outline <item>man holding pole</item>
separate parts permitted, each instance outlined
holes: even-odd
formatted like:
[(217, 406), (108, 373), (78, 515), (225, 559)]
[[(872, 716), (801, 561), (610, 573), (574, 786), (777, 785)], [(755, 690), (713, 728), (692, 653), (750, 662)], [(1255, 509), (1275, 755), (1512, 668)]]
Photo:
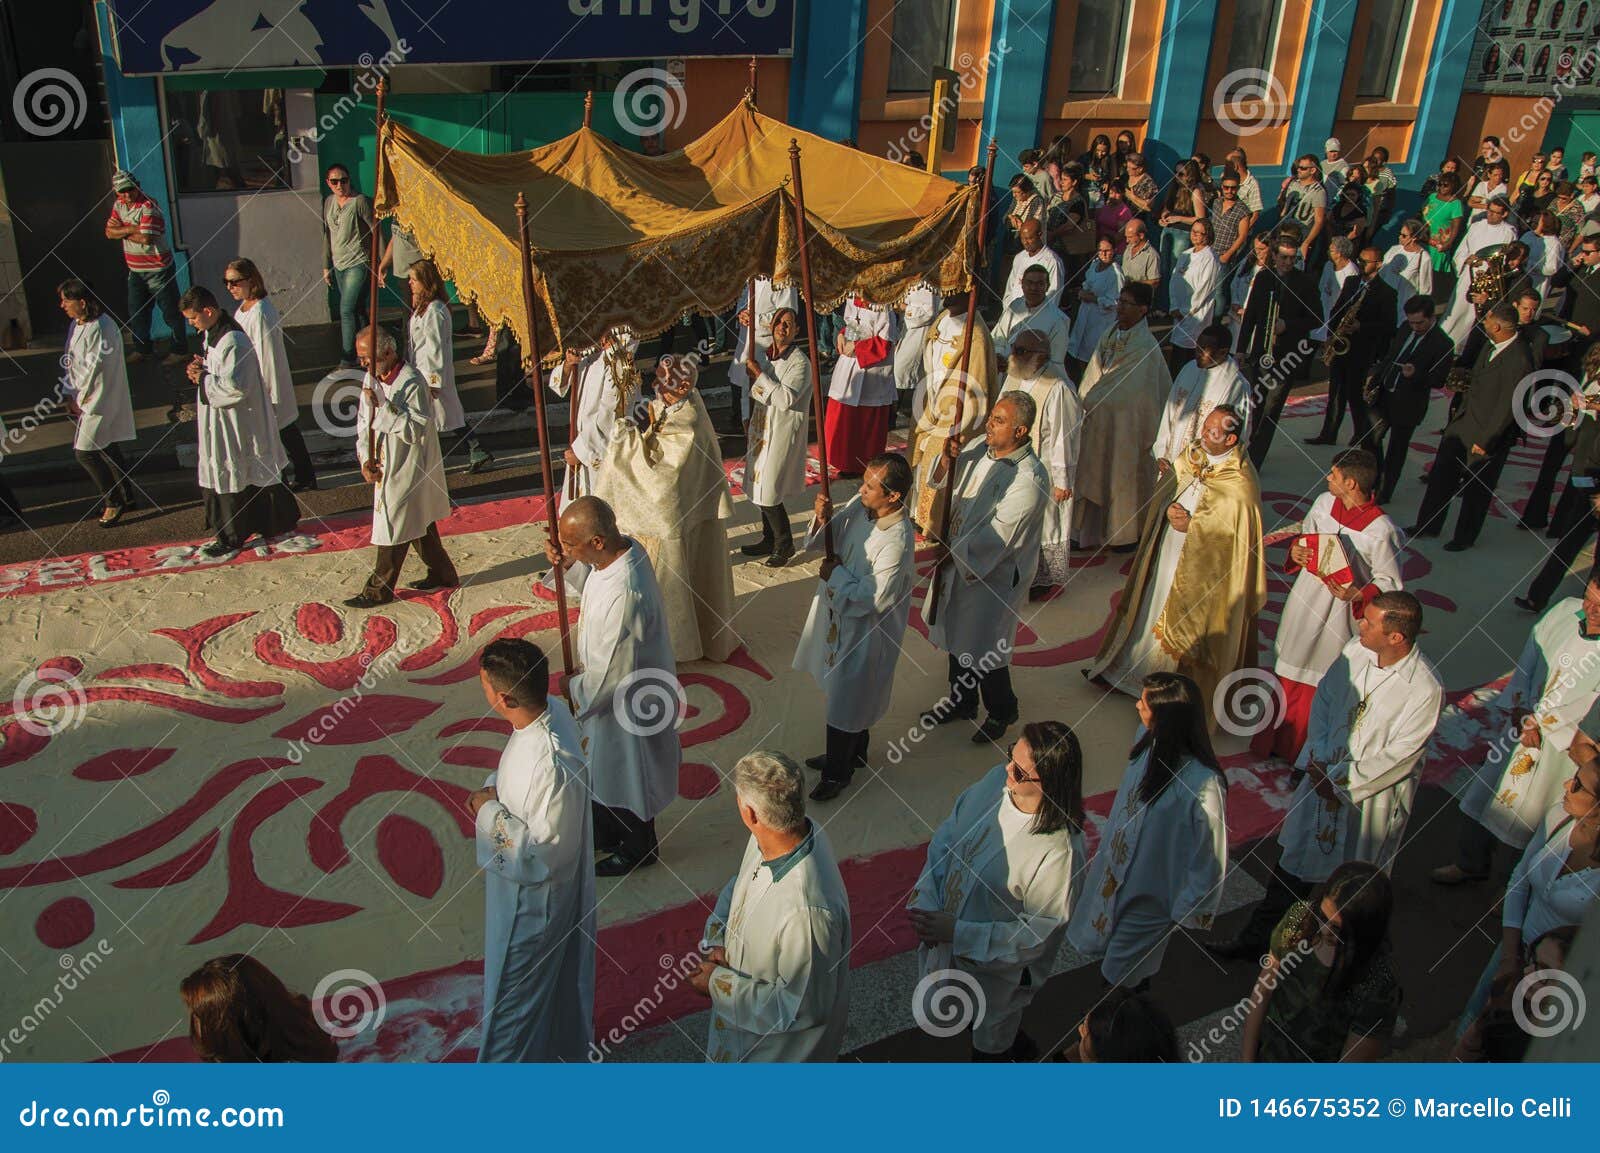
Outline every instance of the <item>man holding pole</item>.
[(809, 358), (797, 345), (798, 317), (793, 309), (781, 308), (774, 315), (771, 326), (773, 341), (765, 368), (752, 354), (745, 359), (751, 379), (752, 410), (747, 439), (745, 490), (763, 518), (761, 540), (740, 549), (746, 557), (765, 557), (767, 567), (782, 568), (795, 554), (792, 531), (784, 500), (805, 493), (808, 432), (812, 399)]

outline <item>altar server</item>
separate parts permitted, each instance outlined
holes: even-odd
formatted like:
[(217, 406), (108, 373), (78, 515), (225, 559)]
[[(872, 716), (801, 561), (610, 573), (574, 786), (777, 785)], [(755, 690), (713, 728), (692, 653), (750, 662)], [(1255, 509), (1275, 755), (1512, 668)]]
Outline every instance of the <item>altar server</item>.
[(831, 375), (824, 432), (829, 464), (842, 477), (861, 476), (867, 460), (884, 452), (896, 400), (893, 352), (899, 333), (897, 316), (889, 309), (874, 307), (857, 297), (844, 304), (844, 328), (837, 334), (835, 346), (838, 356)]
[(808, 357), (798, 344), (798, 317), (794, 310), (782, 307), (772, 316), (772, 345), (765, 366), (753, 357), (747, 359), (752, 407), (747, 442), (745, 491), (762, 516), (762, 536), (758, 542), (740, 547), (745, 556), (765, 558), (766, 567), (782, 568), (795, 554), (790, 518), (783, 502), (805, 493), (808, 431), (813, 395)]
[(569, 447), (562, 452), (566, 471), (562, 495), (569, 500), (595, 492), (595, 477), (602, 467), (619, 415), (624, 418), (636, 410), (641, 394), (637, 373), (633, 370), (633, 357), (639, 342), (624, 330), (614, 329), (601, 336), (598, 348), (585, 355), (569, 350), (547, 379), (552, 392), (569, 401)]
[(1003, 389), (1025, 393), (1035, 404), (1037, 416), (1031, 439), (1036, 454), (1048, 472), (1051, 486), (1040, 535), (1040, 558), (1029, 595), (1037, 599), (1066, 584), (1070, 573), (1072, 498), (1081, 443), (1082, 407), (1075, 390), (1051, 355), (1044, 334), (1028, 329), (1014, 336)]
[[(755, 306), (752, 314), (748, 287), (741, 293), (737, 306), (739, 329), (728, 372), (729, 381), (740, 397), (742, 419), (747, 425), (751, 417), (751, 386), (758, 375), (749, 373), (747, 361), (753, 357), (764, 371), (769, 365), (769, 354), (772, 344), (771, 322), (779, 308), (797, 312), (800, 306), (798, 285), (792, 284), (776, 289), (768, 279), (758, 277), (754, 282), (756, 290)], [(751, 337), (752, 317), (755, 327), (753, 343)]]

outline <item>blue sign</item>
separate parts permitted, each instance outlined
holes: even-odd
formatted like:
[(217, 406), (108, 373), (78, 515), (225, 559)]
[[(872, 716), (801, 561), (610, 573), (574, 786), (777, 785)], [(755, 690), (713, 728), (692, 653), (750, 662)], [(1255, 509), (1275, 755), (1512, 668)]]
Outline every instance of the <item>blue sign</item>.
[(509, 4), (502, 0), (110, 0), (120, 68), (125, 75), (328, 67), (509, 63), (712, 56), (770, 56), (791, 54), (796, 0), (527, 0)]

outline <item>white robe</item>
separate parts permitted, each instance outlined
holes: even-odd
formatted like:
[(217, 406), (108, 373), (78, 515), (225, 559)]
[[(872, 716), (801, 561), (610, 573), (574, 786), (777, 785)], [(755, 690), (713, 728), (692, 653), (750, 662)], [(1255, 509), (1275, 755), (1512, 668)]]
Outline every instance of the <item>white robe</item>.
[(592, 769), (594, 799), (608, 807), (625, 809), (646, 821), (659, 815), (677, 796), (681, 748), (678, 732), (680, 687), (661, 591), (647, 556), (635, 541), (628, 550), (603, 569), (591, 569), (584, 579), (574, 654), (582, 670), (572, 681), (572, 695), (577, 718), (583, 729), (583, 748)]
[(1180, 348), (1193, 348), (1200, 332), (1212, 322), (1216, 315), (1221, 274), (1221, 265), (1210, 245), (1202, 249), (1191, 249), (1179, 257), (1170, 276), (1169, 289), (1173, 309), (1182, 313), (1182, 317), (1172, 329), (1170, 335), (1172, 346)]
[(1519, 238), (1530, 250), (1525, 266), (1533, 289), (1539, 293), (1542, 301), (1548, 299), (1551, 280), (1563, 267), (1563, 253), (1558, 236), (1542, 236), (1530, 230), (1523, 232)]
[(409, 321), (410, 361), (427, 383), (432, 399), (432, 409), (436, 427), (440, 431), (451, 431), (465, 427), (466, 419), (456, 386), (451, 318), (448, 306), (442, 301), (434, 300), (420, 313), (413, 313)]
[(432, 403), (424, 377), (410, 365), (402, 365), (396, 379), (384, 387), (385, 398), (377, 407), (373, 422), (383, 478), (374, 486), (373, 545), (396, 545), (423, 537), (429, 526), (450, 516), (450, 502)]
[[(831, 401), (857, 407), (883, 407), (896, 403), (893, 350), (898, 334), (898, 320), (892, 310), (858, 306), (852, 299), (844, 306), (844, 331), (846, 339), (855, 342), (878, 336), (890, 344), (889, 357), (870, 367), (864, 369), (854, 355), (840, 356), (835, 362), (827, 394)], [(809, 390), (809, 376), (805, 385)]]
[(1487, 247), (1509, 243), (1517, 239), (1515, 227), (1506, 220), (1497, 225), (1489, 223), (1486, 217), (1481, 217), (1468, 226), (1454, 258), (1459, 273), (1450, 309), (1441, 323), (1456, 347), (1460, 348), (1476, 322), (1476, 310), (1468, 298), (1471, 278), (1468, 266), (1468, 259)]
[(1073, 506), (1071, 493), (1075, 486), (1083, 419), (1082, 406), (1075, 389), (1057, 366), (1051, 365), (1039, 376), (1028, 381), (1006, 376), (1001, 391), (1025, 391), (1034, 401), (1037, 413), (1031, 439), (1040, 462), (1045, 466), (1052, 489), (1066, 489), (1069, 494), (1065, 500), (1055, 501), (1053, 491), (1047, 495), (1040, 538), (1041, 568), (1035, 579), (1046, 570), (1046, 560), (1057, 570), (1051, 575), (1064, 580), (1070, 545)]
[(1116, 261), (1104, 267), (1096, 260), (1089, 262), (1081, 288), (1095, 294), (1093, 302), (1081, 301), (1072, 328), (1066, 354), (1076, 360), (1086, 361), (1091, 357), (1100, 338), (1115, 322), (1116, 303), (1126, 279)]
[(1191, 361), (1180, 370), (1163, 407), (1156, 437), (1151, 447), (1151, 456), (1158, 461), (1164, 459), (1171, 463), (1180, 459), (1190, 444), (1197, 440), (1205, 419), (1214, 408), (1225, 404), (1235, 407), (1248, 423), (1250, 412), (1250, 385), (1231, 358), (1209, 369), (1202, 369), (1197, 361)]
[(289, 364), (280, 315), (270, 299), (262, 298), (248, 309), (241, 306), (233, 315), (249, 338), (256, 353), (264, 389), (274, 415), (275, 427), (280, 430), (295, 422), (299, 416), (291, 369)]
[(1324, 267), (1320, 276), (1318, 285), (1323, 323), (1311, 333), (1310, 339), (1314, 341), (1326, 341), (1329, 337), (1328, 321), (1346, 282), (1360, 271), (1354, 261), (1347, 261), (1343, 269), (1336, 269), (1330, 260)]
[(1088, 860), (1082, 833), (1066, 828), (1042, 835), (1030, 832), (1036, 816), (1020, 811), (1010, 798), (1006, 765), (994, 768), (961, 793), (949, 815), (930, 839), (926, 862), (909, 903), (912, 908), (949, 913), (957, 919), (952, 942), (918, 946), (921, 976), (953, 968), (973, 976), (982, 992), (984, 1012), (972, 1025), (975, 1047), (986, 1053), (1006, 1052), (1016, 1039), (1025, 1011), (1047, 979), (1082, 888)]
[(1046, 506), (1050, 501), (1050, 477), (1030, 445), (1000, 459), (992, 458), (982, 442), (966, 449), (958, 459), (949, 544), (950, 557), (942, 567), (937, 587), (930, 581), (929, 600), (934, 587), (941, 589), (935, 621), (929, 628), (928, 640), (941, 650), (986, 671), (1009, 664), (1020, 614), (1036, 571)]
[(795, 344), (777, 364), (767, 363), (749, 391), (753, 404), (748, 436), (747, 463), (744, 487), (750, 502), (760, 507), (773, 507), (804, 493), (806, 486), (806, 466), (812, 394), (809, 362), (804, 351)]
[(120, 329), (115, 320), (105, 313), (89, 322), (75, 322), (70, 326), (66, 348), (66, 376), (80, 410), (73, 442), (76, 451), (101, 450), (112, 444), (136, 440), (136, 430)]
[(246, 334), (234, 329), (215, 337), (215, 329), (206, 334), (204, 360), (205, 373), (197, 390), (196, 415), (198, 459), (198, 484), (203, 488), (219, 494), (234, 494), (249, 488), (277, 485), (288, 462), (262, 384), (257, 358)]
[[(1275, 672), (1279, 677), (1307, 685), (1316, 685), (1358, 632), (1351, 604), (1334, 597), (1321, 578), (1303, 568), (1297, 573), (1282, 612), (1276, 640)], [(1333, 515), (1335, 496), (1326, 492), (1317, 498), (1299, 525), (1300, 535), (1345, 534), (1372, 571), (1374, 585), (1383, 593), (1403, 588), (1399, 555), (1403, 545), (1402, 533), (1387, 514), (1378, 515), (1365, 529), (1359, 531), (1340, 525)]]
[(497, 799), (483, 804), (476, 817), (476, 855), (485, 877), (484, 1014), (479, 1061), (577, 1061), (585, 1059), (592, 1037), (597, 922), (588, 772), (575, 723), (563, 702), (552, 695), (543, 716), (511, 734), (495, 772), (485, 782), (497, 790)]
[(848, 896), (830, 843), (823, 829), (812, 821), (807, 841), (773, 867), (763, 862), (757, 842), (751, 837), (736, 873), (720, 893), (716, 906), (706, 923), (701, 948), (723, 946), (728, 962), (714, 971), (709, 986), (712, 1004), (706, 1054), (712, 1062), (831, 1062), (837, 1058), (847, 1024), (852, 933)]
[(939, 301), (932, 289), (925, 286), (918, 286), (907, 293), (901, 313), (902, 336), (894, 347), (894, 374), (897, 391), (915, 390), (923, 379), (923, 349), (935, 318), (941, 310)]
[(1232, 279), (1229, 286), (1229, 308), (1226, 320), (1232, 332), (1231, 353), (1235, 356), (1239, 355), (1239, 339), (1242, 329), (1242, 311), (1247, 305), (1250, 290), (1256, 275), (1260, 270), (1260, 266), (1251, 257), (1251, 262), (1241, 269)]
[[(582, 469), (570, 470), (564, 488), (569, 499), (593, 493), (596, 474), (603, 464), (616, 425), (618, 408), (626, 416), (640, 400), (638, 388), (631, 388), (627, 398), (620, 397), (616, 369), (607, 350), (596, 349), (580, 360), (574, 376), (577, 382), (577, 396), (569, 427), (570, 448), (583, 465)], [(551, 370), (548, 385), (556, 395), (572, 402), (573, 381), (568, 380), (564, 362)], [(626, 355), (631, 356), (639, 344), (635, 338), (619, 335), (614, 339), (627, 341)]]
[(1413, 295), (1433, 293), (1433, 269), (1428, 249), (1424, 246), (1412, 253), (1397, 243), (1386, 252), (1379, 274), (1396, 291), (1397, 305), (1397, 324), (1405, 324), (1404, 306)]
[(1378, 667), (1375, 653), (1352, 638), (1318, 685), (1313, 699), (1308, 734), (1298, 762), (1302, 769), (1313, 760), (1325, 766), (1336, 796), (1329, 802), (1317, 794), (1308, 775), (1300, 780), (1278, 838), (1282, 851), (1280, 866), (1291, 875), (1307, 882), (1325, 881), (1340, 864), (1362, 860), (1389, 871), (1399, 851), (1419, 780), (1421, 762), (1438, 721), (1443, 698), (1442, 685), (1431, 663), (1416, 648), (1387, 669)]
[[(793, 309), (799, 315), (799, 293), (797, 284), (775, 290), (770, 280), (756, 278), (756, 306), (753, 312), (755, 327), (755, 360), (764, 371), (770, 367), (768, 352), (772, 343), (771, 324), (775, 312), (783, 308)], [(740, 395), (742, 420), (747, 421), (751, 418), (751, 383), (745, 363), (750, 350), (750, 332), (748, 327), (740, 324), (727, 378)], [(736, 311), (747, 309), (749, 302), (748, 284), (739, 299)]]
[(1050, 363), (1059, 368), (1064, 365), (1071, 334), (1071, 323), (1052, 298), (1047, 297), (1037, 309), (1029, 309), (1024, 299), (1019, 298), (1008, 303), (990, 332), (995, 352), (1003, 360), (1011, 355), (1013, 337), (1022, 332), (1031, 330), (1041, 333), (1048, 341)]
[[(871, 520), (857, 496), (834, 514), (832, 525), (835, 552), (840, 561), (825, 582), (819, 580), (791, 667), (812, 674), (826, 696), (826, 725), (851, 734), (867, 730), (887, 713), (916, 581), (913, 526), (904, 511), (891, 523)], [(805, 548), (816, 548), (823, 537), (822, 525), (813, 519)]]
[(1209, 929), (1222, 899), (1222, 882), (1228, 866), (1225, 778), (1197, 761), (1188, 760), (1152, 804), (1144, 805), (1137, 797), (1150, 755), (1148, 747), (1128, 765), (1102, 832), (1083, 892), (1070, 920), (1067, 941), (1075, 950), (1102, 960), (1101, 975), (1112, 984), (1136, 984), (1158, 971), (1173, 927), (1202, 931)]
[(1065, 268), (1061, 257), (1049, 246), (1042, 246), (1038, 253), (1030, 254), (1024, 249), (1014, 256), (1002, 300), (1007, 304), (1022, 297), (1022, 279), (1027, 269), (1035, 265), (1041, 265), (1048, 271), (1049, 279), (1046, 300), (1058, 301), (1066, 281)]
[(1510, 725), (1514, 710), (1532, 710), (1539, 724), (1541, 744), (1536, 750), (1513, 744), (1503, 756), (1497, 743), (1462, 793), (1460, 808), (1502, 841), (1518, 848), (1525, 846), (1545, 811), (1560, 799), (1561, 788), (1576, 769), (1566, 751), (1590, 706), (1600, 694), (1600, 637), (1583, 637), (1582, 598), (1570, 597), (1555, 603), (1533, 627), (1513, 674), (1496, 702)]

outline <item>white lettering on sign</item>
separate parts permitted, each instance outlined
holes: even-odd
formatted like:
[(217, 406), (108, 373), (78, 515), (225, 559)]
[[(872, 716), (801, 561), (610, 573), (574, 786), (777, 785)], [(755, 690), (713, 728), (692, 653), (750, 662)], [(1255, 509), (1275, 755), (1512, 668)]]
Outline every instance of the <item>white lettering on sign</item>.
[[(714, 3), (718, 15), (726, 19), (732, 16), (738, 0), (667, 0), (671, 15), (667, 26), (679, 34), (689, 34), (700, 26), (702, 9), (710, 8)], [(654, 13), (654, 0), (617, 0), (615, 14), (621, 17), (652, 17)], [(604, 17), (606, 13), (606, 0), (568, 0), (569, 13), (581, 17)], [(743, 0), (744, 11), (751, 17), (760, 19), (772, 16), (776, 10), (778, 0)]]

